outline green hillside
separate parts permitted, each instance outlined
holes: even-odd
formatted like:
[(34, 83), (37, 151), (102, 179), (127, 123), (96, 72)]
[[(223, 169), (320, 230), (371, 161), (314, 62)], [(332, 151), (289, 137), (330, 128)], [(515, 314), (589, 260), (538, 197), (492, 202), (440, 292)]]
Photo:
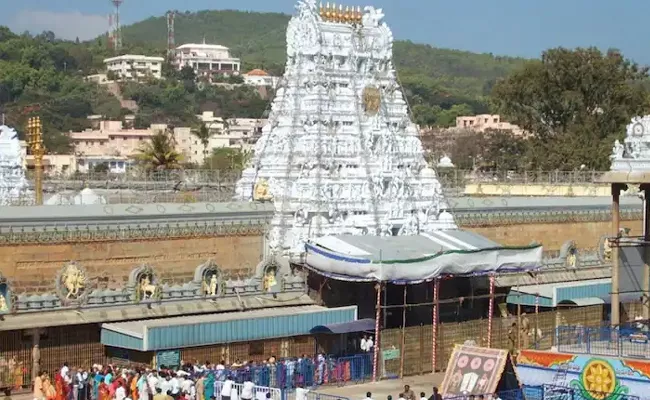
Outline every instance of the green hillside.
[[(442, 110), (433, 110), (439, 113), (449, 109), (456, 104), (467, 104), (473, 112), (487, 112), (484, 99), (495, 80), (506, 75), (526, 61), (522, 59), (436, 48), (407, 41), (396, 41), (394, 49), (394, 58), (400, 78), (410, 96), (418, 94), (411, 102), (413, 106), (421, 103), (428, 106), (439, 106)], [(221, 10), (177, 14), (175, 22), (176, 44), (200, 42), (204, 39), (209, 43), (217, 43), (230, 47), (234, 55), (242, 58), (244, 70), (260, 67), (274, 73), (282, 73), (285, 56), (285, 32), (290, 16), (277, 13), (264, 13)], [(166, 19), (162, 17), (148, 19), (123, 28), (124, 42), (130, 46), (155, 46), (163, 50), (166, 45)], [(431, 124), (438, 123), (444, 125), (451, 116), (442, 116), (443, 122), (429, 116), (418, 122)]]

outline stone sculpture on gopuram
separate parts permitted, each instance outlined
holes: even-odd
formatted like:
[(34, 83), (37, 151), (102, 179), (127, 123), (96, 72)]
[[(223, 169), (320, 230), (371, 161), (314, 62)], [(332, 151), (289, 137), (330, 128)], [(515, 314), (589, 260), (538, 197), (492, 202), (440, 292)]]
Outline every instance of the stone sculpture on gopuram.
[(255, 152), (236, 189), (236, 200), (273, 201), (276, 211), (270, 227), (268, 242), (271, 252), (297, 260), (304, 254), (307, 239), (327, 235), (411, 235), (436, 230), (457, 228), (452, 215), (448, 212), (436, 174), (426, 163), (416, 127), (409, 118), (409, 110), (397, 80), (392, 60), (393, 36), (388, 26), (382, 22), (383, 12), (372, 7), (359, 8), (319, 6), (312, 0), (298, 2), (296, 15), (290, 20), (287, 30), (287, 61), (285, 71), (274, 98), (269, 119), (255, 148)]

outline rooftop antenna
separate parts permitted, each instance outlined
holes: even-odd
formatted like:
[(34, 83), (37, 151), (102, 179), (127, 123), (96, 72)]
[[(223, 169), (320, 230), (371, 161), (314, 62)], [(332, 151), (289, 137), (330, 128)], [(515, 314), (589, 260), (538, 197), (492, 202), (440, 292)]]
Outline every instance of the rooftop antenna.
[(168, 56), (170, 59), (173, 55), (175, 50), (175, 34), (174, 25), (175, 15), (175, 11), (167, 11), (167, 21), (168, 39), (167, 37)]
[(118, 52), (122, 46), (122, 41), (120, 21), (120, 7), (124, 0), (110, 0), (113, 5), (115, 10), (114, 14), (113, 23), (113, 49)]

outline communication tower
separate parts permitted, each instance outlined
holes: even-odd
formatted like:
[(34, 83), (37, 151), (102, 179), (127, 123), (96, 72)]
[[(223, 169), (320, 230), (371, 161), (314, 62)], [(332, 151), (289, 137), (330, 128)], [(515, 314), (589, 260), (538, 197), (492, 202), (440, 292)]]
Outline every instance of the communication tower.
[(112, 47), (115, 51), (119, 51), (122, 45), (122, 41), (120, 21), (120, 7), (124, 0), (110, 0), (114, 7), (114, 13), (112, 17), (112, 24), (111, 41)]
[(175, 50), (175, 34), (174, 25), (175, 15), (175, 11), (168, 11), (166, 17), (167, 15), (167, 22), (168, 36), (167, 40), (168, 50), (168, 58), (172, 58), (174, 54)]

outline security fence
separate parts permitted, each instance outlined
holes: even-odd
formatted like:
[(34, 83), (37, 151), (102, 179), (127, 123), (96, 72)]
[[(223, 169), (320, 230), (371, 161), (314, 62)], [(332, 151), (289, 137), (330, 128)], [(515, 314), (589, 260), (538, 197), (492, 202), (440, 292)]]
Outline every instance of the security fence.
[(557, 347), (559, 352), (574, 353), (619, 357), (636, 358), (650, 358), (650, 333), (630, 326), (612, 327), (561, 326), (557, 328)]

